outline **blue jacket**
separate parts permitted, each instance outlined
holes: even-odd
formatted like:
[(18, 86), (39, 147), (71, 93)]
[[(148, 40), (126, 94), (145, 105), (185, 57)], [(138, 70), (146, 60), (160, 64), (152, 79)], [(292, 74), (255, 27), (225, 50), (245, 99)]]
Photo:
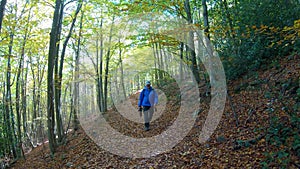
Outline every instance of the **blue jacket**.
[(153, 106), (153, 105), (158, 103), (158, 96), (155, 90), (151, 87), (148, 89), (145, 85), (145, 87), (140, 94), (138, 105), (139, 107), (142, 106)]

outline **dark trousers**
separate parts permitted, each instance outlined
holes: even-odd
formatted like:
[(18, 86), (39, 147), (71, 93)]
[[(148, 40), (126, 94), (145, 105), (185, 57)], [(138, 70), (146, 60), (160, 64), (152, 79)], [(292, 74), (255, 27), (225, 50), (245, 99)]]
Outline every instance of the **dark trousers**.
[(144, 117), (145, 127), (149, 127), (149, 124), (152, 118), (154, 112), (153, 107), (147, 106), (143, 106)]

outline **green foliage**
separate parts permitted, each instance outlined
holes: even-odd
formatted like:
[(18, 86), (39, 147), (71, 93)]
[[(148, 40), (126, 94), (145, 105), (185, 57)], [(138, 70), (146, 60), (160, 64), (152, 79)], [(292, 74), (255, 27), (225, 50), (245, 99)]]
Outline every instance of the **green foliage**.
[(273, 151), (267, 152), (265, 154), (265, 160), (261, 162), (261, 164), (264, 168), (268, 168), (270, 164), (277, 164), (275, 165), (280, 166), (283, 168), (287, 168), (290, 161), (290, 158), (293, 153), (297, 156), (299, 156), (300, 154), (300, 138), (299, 133), (300, 127), (300, 118), (297, 114), (296, 112), (293, 112), (290, 117), (290, 123), (289, 123), (285, 120), (280, 119), (279, 116), (274, 115), (271, 119), (270, 127), (267, 129), (266, 140), (269, 145), (272, 145), (279, 148), (277, 151)]
[[(222, 2), (217, 3), (211, 11), (214, 19), (217, 19), (212, 26), (211, 31), (214, 36), (213, 40), (219, 53), (222, 58), (227, 77), (230, 79), (236, 78), (245, 73), (257, 70), (264, 64), (268, 64), (278, 56), (284, 56), (299, 53), (300, 40), (299, 36), (300, 24), (299, 18), (300, 14), (300, 6), (299, 2), (294, 0), (288, 1), (274, 1), (270, 0), (262, 1), (257, 0), (251, 1), (242, 0), (237, 3), (230, 2), (228, 10), (226, 10)], [(277, 67), (276, 63), (272, 63)]]
[(297, 95), (300, 99), (300, 87), (299, 87), (296, 92), (297, 92)]
[(176, 82), (175, 79), (174, 79), (165, 72), (161, 70), (157, 70), (159, 71), (163, 73), (164, 73), (165, 76), (161, 79), (159, 79), (158, 84), (161, 86), (167, 86), (169, 84), (175, 83)]
[[(266, 134), (265, 136), (269, 151), (265, 153), (265, 159), (260, 164), (265, 168), (273, 167), (274, 165), (279, 166), (282, 168), (288, 168), (290, 165), (291, 157), (300, 156), (300, 138), (299, 134), (300, 128), (300, 120), (299, 111), (300, 103), (296, 97), (297, 92), (290, 92), (289, 97), (287, 102), (287, 96), (284, 91), (289, 91), (293, 90), (296, 91), (297, 87), (298, 87), (297, 78), (291, 78), (281, 82), (277, 82), (274, 88), (281, 89), (277, 92), (273, 92), (269, 91), (265, 92), (265, 97), (269, 99), (268, 108), (270, 118), (269, 125), (265, 130)], [(274, 98), (283, 105), (282, 106), (274, 105)], [(296, 101), (293, 106), (289, 107), (290, 104), (289, 101)]]
[(176, 80), (167, 73), (161, 70), (160, 70), (163, 75), (165, 75), (161, 78), (157, 80), (157, 82), (158, 88), (162, 90), (166, 96), (168, 100), (173, 99), (177, 102), (180, 101), (180, 90), (178, 84), (177, 85)]
[(289, 157), (289, 152), (288, 154), (287, 150), (280, 150), (280, 151), (269, 153), (265, 153), (265, 155), (267, 158), (267, 160), (262, 162), (261, 163), (262, 167), (267, 169), (268, 167), (269, 169), (269, 164), (272, 163), (276, 163), (277, 161), (280, 162), (280, 168), (287, 168), (287, 166), (290, 160)]
[(295, 139), (292, 145), (292, 149), (297, 152), (296, 153), (296, 154), (299, 158), (300, 154), (300, 136), (299, 135), (295, 135), (294, 139)]

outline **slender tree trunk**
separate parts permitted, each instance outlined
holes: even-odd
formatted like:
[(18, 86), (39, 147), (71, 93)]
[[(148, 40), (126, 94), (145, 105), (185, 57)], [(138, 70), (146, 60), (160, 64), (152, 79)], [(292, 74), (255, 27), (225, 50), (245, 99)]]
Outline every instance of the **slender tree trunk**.
[(158, 72), (158, 66), (156, 53), (155, 48), (155, 35), (151, 34), (153, 35), (150, 36), (151, 42), (150, 41), (152, 49), (154, 60), (155, 72), (155, 76), (154, 74), (155, 77), (154, 79), (157, 83), (158, 81), (158, 75), (159, 77)]
[[(188, 43), (187, 50), (189, 54), (189, 61), (191, 61), (191, 68), (194, 76), (197, 83), (198, 85), (200, 82), (200, 80), (198, 68), (196, 57), (194, 42), (194, 32), (192, 31), (189, 32)], [(192, 16), (190, 7), (190, 3), (189, 0), (185, 0), (184, 4), (184, 8), (187, 15), (187, 20), (189, 24), (193, 24)]]
[[(22, 88), (21, 92), (22, 98), (22, 105), (23, 127), (24, 138), (28, 138), (26, 139), (26, 143), (30, 143), (32, 149), (33, 147), (34, 149), (33, 143), (32, 145), (31, 139), (28, 134), (27, 123), (27, 121), (30, 119), (26, 116), (28, 115), (29, 117), (29, 113), (27, 113), (27, 81), (28, 69), (29, 71), (28, 65), (29, 65), (27, 61), (25, 71), (26, 72), (22, 71)], [(25, 156), (24, 157), (25, 159)]]
[(111, 25), (109, 37), (108, 47), (106, 57), (105, 73), (104, 82), (104, 112), (108, 111), (107, 110), (107, 106), (108, 94), (108, 80), (109, 66), (111, 51), (111, 46), (112, 34), (114, 23), (115, 16), (114, 18), (114, 15), (112, 21), (113, 23)]
[[(123, 96), (125, 100), (126, 98), (126, 92), (125, 88), (124, 75), (123, 65), (122, 54), (122, 49), (120, 45), (119, 50), (119, 58), (120, 66), (121, 80), (121, 85), (123, 93)], [(120, 40), (119, 38), (119, 42), (120, 44)]]
[[(67, 112), (70, 111), (66, 129), (65, 130), (64, 136), (65, 140), (68, 133), (69, 128), (72, 118), (73, 113), (74, 111), (74, 107), (73, 98), (74, 98), (73, 94), (72, 94), (74, 90), (72, 84), (68, 84), (66, 87), (64, 96), (63, 101), (66, 104), (68, 104), (67, 101), (68, 89), (69, 87), (69, 96), (70, 106), (64, 106), (64, 112)], [(70, 79), (74, 79), (74, 78), (72, 73), (72, 78)], [(66, 115), (66, 120), (67, 118), (67, 113)], [(70, 109), (67, 108), (70, 107)]]
[[(9, 111), (7, 111), (7, 109), (6, 104), (3, 109), (3, 124), (2, 124), (4, 132), (3, 135), (4, 139), (5, 137), (4, 142), (4, 146), (3, 146), (5, 149), (4, 153), (10, 154), (11, 152), (11, 144), (9, 142), (9, 136), (11, 132), (10, 131), (10, 126), (9, 127), (8, 124), (10, 125), (9, 117)], [(2, 96), (3, 94), (2, 101), (4, 103), (6, 103), (6, 82), (3, 87), (3, 89)], [(3, 77), (2, 80), (3, 81), (4, 81)]]
[(162, 78), (164, 78), (165, 74), (164, 69), (165, 71), (164, 57), (166, 56), (163, 55), (161, 43), (159, 41), (158, 44), (158, 51), (160, 56), (161, 66), (161, 70)]
[(140, 81), (140, 77), (141, 76), (137, 75), (137, 82), (136, 80), (138, 88), (136, 89), (140, 90), (141, 89), (140, 86), (141, 88)]
[[(100, 113), (101, 112), (103, 112), (103, 96), (102, 79), (102, 70), (103, 66), (102, 55), (103, 53), (101, 51), (102, 51), (102, 47), (101, 46), (103, 45), (102, 38), (102, 33), (101, 33), (100, 37), (100, 55), (99, 52), (99, 39), (96, 40), (96, 65), (95, 70), (96, 68), (96, 73), (97, 79), (96, 77), (97, 89), (97, 101)], [(102, 20), (101, 18), (101, 22), (100, 26), (102, 26)]]
[(160, 42), (158, 42), (158, 50), (160, 58), (160, 62), (161, 68), (163, 71), (165, 67), (164, 62), (164, 57), (162, 51), (162, 47)]
[(169, 68), (169, 63), (168, 65), (169, 61), (169, 55), (170, 54), (166, 53), (166, 49), (165, 49), (163, 50), (162, 50), (164, 58), (164, 63), (165, 69), (168, 73), (170, 71)]
[[(16, 104), (17, 124), (18, 135), (19, 145), (19, 149), (18, 156), (23, 156), (21, 157), (25, 158), (23, 149), (22, 148), (22, 144), (23, 144), (22, 140), (21, 125), (21, 109), (23, 112), (23, 129), (24, 135), (26, 132), (26, 127), (24, 123), (26, 123), (26, 119), (24, 121), (24, 117), (26, 118), (26, 98), (24, 101), (24, 97), (25, 93), (24, 88), (26, 88), (26, 82), (24, 85), (24, 74), (23, 76), (24, 68), (25, 46), (26, 46), (27, 38), (30, 32), (29, 27), (26, 27), (21, 50), (21, 54), (19, 62), (19, 65), (17, 73), (16, 88)], [(27, 25), (29, 22), (31, 17), (31, 13), (32, 7), (29, 9), (29, 13), (27, 19)], [(21, 108), (20, 105), (20, 100), (22, 100), (21, 104)], [(26, 77), (27, 75), (27, 68), (26, 70)], [(21, 91), (21, 95), (20, 94)], [(25, 112), (24, 110), (25, 108)]]
[(48, 58), (48, 65), (47, 86), (47, 117), (48, 133), (49, 145), (52, 156), (55, 152), (56, 146), (56, 140), (54, 130), (55, 123), (54, 106), (54, 82), (53, 78), (54, 68), (54, 63), (57, 53), (57, 43), (59, 25), (60, 7), (62, 4), (61, 0), (56, 0), (55, 10), (54, 13), (52, 27), (50, 37), (49, 51)]
[(180, 42), (180, 82), (183, 82), (184, 78), (183, 80), (183, 65), (184, 59), (183, 58), (184, 52), (183, 54), (184, 50), (184, 43), (182, 42)]
[(157, 61), (158, 67), (158, 79), (163, 79), (162, 68), (161, 62), (162, 63), (159, 55), (158, 42), (155, 42), (154, 44)]
[(6, 125), (8, 133), (8, 137), (10, 144), (10, 148), (13, 154), (13, 157), (16, 158), (17, 156), (16, 148), (14, 144), (14, 120), (13, 113), (11, 107), (12, 103), (11, 96), (11, 66), (12, 48), (14, 35), (11, 32), (10, 39), (9, 50), (9, 54), (7, 59), (7, 63), (6, 80), (6, 86), (5, 103), (6, 121)]
[[(103, 53), (104, 47), (103, 40), (104, 42), (103, 34), (103, 30), (102, 32), (103, 26), (103, 18), (101, 18), (100, 23), (100, 47), (99, 46), (99, 39), (96, 40), (96, 52), (97, 58), (96, 56), (97, 61), (96, 62), (96, 71), (97, 79), (96, 77), (97, 83), (97, 101), (100, 112), (104, 112), (104, 102), (103, 85)], [(99, 47), (100, 49), (100, 51), (99, 52)], [(102, 17), (102, 12), (101, 15)]]
[(204, 32), (208, 39), (210, 39), (209, 29), (210, 27), (209, 28), (208, 13), (206, 0), (202, 0), (203, 13), (204, 27)]
[[(37, 74), (37, 87), (36, 98), (36, 102), (37, 116), (41, 119), (43, 119), (43, 115), (40, 104), (41, 104), (41, 99), (42, 83), (44, 79), (45, 69), (46, 64), (41, 64), (39, 60), (38, 62), (39, 68), (38, 67)], [(37, 125), (37, 130), (38, 130), (37, 134), (37, 138), (41, 138), (40, 141), (44, 141), (42, 140), (44, 139), (42, 122), (43, 121), (39, 120), (39, 123)]]
[(55, 110), (56, 126), (56, 131), (58, 138), (57, 142), (59, 145), (62, 141), (64, 133), (63, 132), (62, 120), (60, 111), (61, 109), (60, 91), (61, 86), (59, 86), (60, 81), (59, 76), (59, 56), (60, 46), (62, 27), (63, 18), (64, 4), (64, 0), (62, 0), (59, 9), (59, 17), (57, 27), (57, 33), (56, 42), (57, 40), (56, 47), (55, 61), (54, 72), (54, 101), (55, 107), (54, 105)]
[[(97, 101), (98, 107), (100, 112), (103, 112), (103, 96), (102, 79), (102, 73), (103, 63), (102, 59), (103, 52), (102, 50), (103, 44), (102, 40), (103, 41), (102, 31), (101, 30), (100, 37), (100, 47), (99, 46), (99, 39), (96, 39), (96, 62), (95, 66), (96, 74), (96, 82), (97, 88), (96, 86), (97, 96)], [(101, 18), (100, 25), (100, 29), (102, 29), (102, 20)], [(99, 52), (99, 47), (100, 49), (100, 51)]]
[[(59, 68), (58, 73), (58, 77), (56, 77), (56, 99), (55, 98), (56, 104), (56, 112), (58, 136), (58, 141), (59, 143), (62, 142), (64, 134), (61, 116), (61, 94), (62, 82), (64, 59), (67, 46), (69, 40), (71, 36), (76, 22), (77, 16), (80, 10), (81, 10), (82, 2), (83, 1), (79, 1), (77, 7), (77, 8), (70, 27), (69, 32), (63, 44), (63, 46), (61, 54)], [(63, 8), (61, 8), (61, 13), (63, 12)]]
[[(20, 94), (21, 72), (22, 72), (24, 68), (24, 63), (25, 47), (26, 43), (28, 34), (28, 26), (25, 31), (25, 35), (23, 41), (21, 52), (21, 56), (20, 56), (18, 69), (17, 73), (16, 88), (16, 107), (17, 121), (17, 125), (19, 146), (19, 150), (22, 150), (22, 145), (21, 123), (20, 106)], [(23, 151), (19, 152), (18, 153), (18, 157), (24, 157), (24, 155)], [(27, 22), (28, 22), (30, 17), (31, 9), (30, 9), (28, 18)]]
[(26, 118), (27, 110), (26, 112), (27, 108), (27, 95), (26, 97), (27, 82), (28, 66), (28, 62), (25, 69), (25, 75), (23, 70), (22, 72), (22, 82), (21, 89), (22, 87), (21, 91), (22, 103), (22, 112), (23, 128), (24, 136), (26, 135), (27, 131), (27, 116)]
[(73, 114), (73, 125), (74, 131), (77, 131), (79, 127), (79, 122), (78, 118), (79, 110), (79, 84), (78, 79), (79, 81), (79, 74), (80, 54), (80, 50), (81, 40), (82, 32), (83, 24), (82, 26), (84, 13), (82, 12), (80, 19), (79, 34), (77, 44), (77, 49), (75, 53), (75, 78), (75, 83), (73, 95), (74, 95), (74, 100), (73, 105), (74, 103)]
[(36, 122), (37, 117), (37, 113), (36, 104), (37, 106), (36, 101), (37, 103), (36, 94), (36, 77), (35, 72), (33, 64), (34, 66), (34, 64), (32, 60), (32, 58), (30, 58), (30, 62), (32, 63), (31, 68), (32, 75), (33, 79), (32, 98), (32, 117), (31, 130), (30, 134), (32, 139), (34, 143), (36, 143), (37, 135), (36, 136), (37, 125), (36, 127), (37, 121)]
[(1, 0), (0, 11), (0, 34), (2, 29), (2, 24), (4, 16), (5, 7), (7, 2), (7, 0)]

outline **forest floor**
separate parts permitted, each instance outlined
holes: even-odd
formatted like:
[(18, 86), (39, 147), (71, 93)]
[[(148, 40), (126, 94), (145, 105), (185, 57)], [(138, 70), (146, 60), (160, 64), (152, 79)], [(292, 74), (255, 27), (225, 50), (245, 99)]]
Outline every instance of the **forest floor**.
[[(287, 168), (298, 168), (300, 165), (300, 161), (295, 151), (290, 147), (291, 145), (287, 143), (280, 146), (273, 145), (268, 136), (267, 138), (267, 129), (271, 125), (270, 112), (271, 107), (274, 113), (287, 127), (291, 122), (291, 118), (286, 109), (292, 108), (297, 101), (297, 89), (299, 89), (300, 65), (300, 56), (282, 58), (278, 63), (247, 75), (234, 81), (229, 81), (227, 85), (231, 102), (227, 97), (226, 107), (221, 120), (217, 128), (211, 136), (209, 140), (203, 144), (199, 143), (198, 138), (209, 109), (210, 98), (201, 98), (201, 106), (202, 110), (199, 114), (194, 126), (187, 136), (171, 150), (150, 158), (140, 158), (134, 159), (118, 156), (110, 153), (102, 149), (90, 139), (83, 129), (68, 134), (67, 144), (59, 147), (53, 159), (50, 156), (49, 149), (47, 144), (38, 147), (26, 155), (26, 159), (21, 159), (15, 162), (10, 168), (20, 168), (24, 169), (35, 168), (39, 169), (46, 168), (74, 168), (78, 169), (83, 168), (262, 168), (262, 163), (269, 161), (269, 168), (279, 168), (284, 158), (277, 154), (267, 152), (278, 152), (282, 150), (289, 150), (288, 160), (285, 164)], [(167, 113), (152, 123), (153, 129), (147, 132), (143, 131), (143, 124), (126, 122), (120, 115), (112, 110), (108, 112), (110, 124), (117, 130), (125, 135), (137, 137), (150, 137), (160, 133), (177, 117), (167, 110), (178, 109), (179, 105), (170, 104), (166, 106)], [(138, 93), (130, 97), (133, 105), (137, 103), (138, 97)], [(299, 117), (299, 109), (295, 112)], [(293, 140), (287, 140), (288, 143)]]

